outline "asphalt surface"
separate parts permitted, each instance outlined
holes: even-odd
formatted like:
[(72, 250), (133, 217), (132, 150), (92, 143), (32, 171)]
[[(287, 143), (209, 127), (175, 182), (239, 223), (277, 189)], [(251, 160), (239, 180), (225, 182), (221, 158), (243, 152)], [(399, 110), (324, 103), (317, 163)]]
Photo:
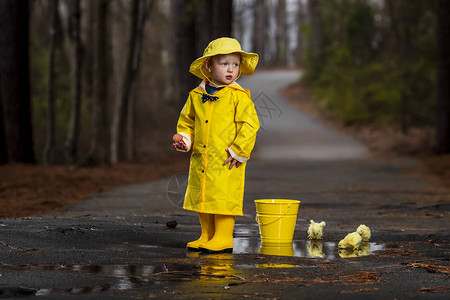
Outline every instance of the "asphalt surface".
[[(52, 215), (0, 220), (0, 298), (38, 297), (42, 299), (145, 299), (149, 298), (192, 299), (238, 298), (267, 299), (448, 299), (450, 292), (449, 273), (450, 193), (427, 179), (414, 175), (420, 166), (416, 161), (406, 158), (372, 158), (363, 144), (344, 134), (326, 126), (293, 108), (278, 93), (279, 88), (298, 79), (300, 72), (285, 72), (262, 72), (239, 81), (243, 86), (250, 89), (262, 124), (254, 154), (248, 163), (243, 217), (237, 217), (233, 254), (210, 255), (186, 251), (186, 243), (196, 238), (200, 230), (196, 214), (181, 208), (187, 173), (151, 182), (116, 188), (91, 197)], [(260, 243), (254, 200), (267, 198), (294, 199), (301, 201), (292, 247), (269, 248)], [(336, 244), (348, 233), (354, 231), (361, 224), (367, 224), (372, 230), (371, 240), (358, 251), (339, 251)], [(322, 241), (309, 241), (306, 233), (310, 219), (327, 222)]]

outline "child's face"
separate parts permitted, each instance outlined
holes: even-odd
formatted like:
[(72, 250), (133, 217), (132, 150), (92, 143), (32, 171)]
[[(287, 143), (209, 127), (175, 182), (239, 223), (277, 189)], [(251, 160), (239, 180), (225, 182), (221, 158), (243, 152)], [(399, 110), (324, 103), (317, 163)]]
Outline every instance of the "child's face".
[(231, 54), (217, 55), (213, 57), (206, 63), (206, 67), (212, 75), (212, 83), (219, 85), (228, 85), (235, 81), (239, 74), (240, 62), (241, 56), (235, 52)]

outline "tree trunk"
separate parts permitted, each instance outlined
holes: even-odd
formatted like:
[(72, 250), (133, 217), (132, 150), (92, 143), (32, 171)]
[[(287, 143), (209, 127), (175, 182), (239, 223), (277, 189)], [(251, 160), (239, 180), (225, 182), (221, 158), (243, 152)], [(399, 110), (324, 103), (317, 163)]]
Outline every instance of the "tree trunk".
[(71, 106), (67, 138), (65, 144), (65, 154), (69, 164), (73, 166), (76, 162), (77, 156), (77, 146), (79, 135), (80, 119), (81, 97), (81, 68), (82, 56), (80, 24), (80, 0), (70, 0), (69, 5), (70, 5), (69, 10), (70, 15), (69, 18), (69, 33), (71, 44), (72, 53), (71, 56), (72, 79), (71, 94)]
[(4, 131), (4, 126), (2, 108), (2, 103), (0, 98), (0, 164), (7, 163), (8, 161), (7, 151), (6, 144), (5, 136)]
[(0, 136), (4, 136), (3, 146), (6, 153), (2, 155), (9, 162), (35, 163), (34, 157), (32, 131), (30, 91), (29, 68), (29, 9), (27, 0), (2, 0), (0, 3), (0, 46), (0, 89), (0, 97), (3, 125), (3, 132)]
[(96, 10), (96, 3), (93, 1), (88, 1), (86, 9), (86, 14), (87, 21), (85, 33), (85, 40), (90, 42), (85, 43), (83, 49), (83, 62), (84, 75), (83, 88), (85, 99), (91, 101), (94, 97), (94, 73), (95, 39), (95, 32)]
[(231, 37), (233, 17), (231, 16), (233, 15), (232, 11), (233, 1), (231, 0), (212, 0), (212, 7), (211, 14), (212, 18), (210, 22), (211, 29), (211, 33), (210, 40), (222, 37)]
[(195, 14), (194, 18), (195, 26), (195, 54), (203, 53), (203, 51), (207, 46), (211, 40), (213, 29), (211, 25), (212, 20), (213, 16), (212, 13), (213, 9), (215, 0), (198, 0), (195, 2)]
[(96, 42), (94, 58), (96, 63), (95, 70), (95, 96), (92, 105), (92, 136), (91, 147), (88, 155), (79, 162), (78, 165), (95, 165), (104, 167), (109, 166), (109, 151), (108, 108), (107, 104), (108, 96), (109, 69), (108, 62), (109, 41), (108, 20), (109, 0), (95, 0), (96, 22), (96, 35), (95, 42)]
[(96, 51), (97, 71), (96, 69), (98, 79), (96, 89), (96, 96), (95, 121), (96, 134), (95, 139), (97, 140), (96, 155), (96, 160), (99, 165), (104, 166), (109, 165), (108, 152), (109, 139), (108, 122), (108, 84), (109, 78), (108, 57), (108, 42), (109, 38), (108, 25), (108, 12), (109, 0), (100, 0), (97, 13), (97, 42), (98, 42)]
[(232, 0), (199, 0), (195, 2), (195, 12), (194, 19), (195, 17), (196, 48), (195, 52), (198, 54), (202, 54), (204, 50), (212, 40), (222, 37), (230, 37), (232, 29)]
[(46, 165), (51, 165), (55, 163), (55, 148), (56, 130), (55, 119), (56, 115), (55, 108), (55, 83), (56, 79), (55, 64), (56, 47), (57, 43), (59, 29), (59, 14), (58, 12), (59, 0), (51, 0), (49, 3), (51, 23), (50, 32), (49, 60), (48, 67), (48, 78), (47, 113), (47, 136), (43, 156), (43, 163)]
[(123, 125), (127, 114), (128, 102), (127, 104), (129, 94), (131, 90), (133, 79), (132, 64), (135, 51), (138, 18), (141, 0), (136, 0), (131, 2), (131, 9), (129, 37), (127, 60), (122, 80), (121, 89), (117, 94), (113, 112), (111, 127), (110, 159), (112, 164), (118, 163), (120, 154), (123, 143)]
[(143, 36), (143, 32), (147, 15), (149, 14), (155, 1), (151, 0), (149, 8), (146, 4), (147, 0), (136, 0), (132, 2), (129, 48), (127, 62), (122, 83), (122, 91), (115, 104), (115, 108), (113, 114), (113, 119), (111, 129), (111, 163), (117, 163), (122, 155), (125, 136), (125, 130), (126, 119), (132, 112), (128, 111), (130, 107), (130, 100), (134, 85), (139, 69), (140, 55)]
[(437, 110), (436, 131), (433, 152), (436, 154), (445, 154), (450, 153), (450, 85), (449, 87), (450, 79), (450, 17), (450, 1), (446, 0), (439, 0), (438, 5), (438, 28), (437, 32), (438, 48), (438, 89)]
[(126, 127), (127, 131), (126, 136), (127, 136), (126, 151), (126, 161), (133, 161), (136, 156), (136, 149), (135, 145), (136, 137), (136, 120), (135, 116), (136, 100), (136, 94), (135, 90), (132, 90), (129, 98), (127, 111), (128, 111), (127, 121), (127, 125)]
[(283, 66), (283, 67), (287, 65), (287, 53), (288, 49), (287, 44), (287, 21), (286, 4), (286, 0), (279, 0), (277, 4), (276, 15), (276, 47), (277, 45), (276, 54), (276, 62), (277, 66)]
[(297, 46), (295, 56), (295, 64), (301, 64), (302, 59), (304, 55), (304, 52), (307, 47), (306, 46), (306, 40), (304, 37), (302, 30), (305, 23), (305, 20), (306, 16), (304, 7), (302, 2), (301, 1), (298, 3), (297, 20)]
[(322, 34), (322, 22), (321, 17), (320, 0), (308, 0), (308, 11), (309, 13), (312, 32), (312, 44), (311, 42), (312, 49), (319, 59), (320, 57), (320, 53), (322, 50), (323, 37)]
[(400, 43), (401, 39), (400, 28), (400, 24), (401, 22), (397, 19), (401, 19), (401, 11), (398, 7), (398, 0), (385, 0), (383, 5), (385, 12), (386, 17), (387, 15), (387, 23), (388, 25), (386, 29), (385, 36), (386, 41), (385, 46), (388, 51), (392, 53), (392, 55), (396, 55), (398, 50), (401, 46)]
[(268, 22), (268, 15), (266, 1), (256, 1), (254, 13), (253, 39), (253, 52), (259, 54), (259, 62), (258, 64), (262, 67), (266, 65), (266, 42), (268, 39), (268, 30), (267, 26)]
[(197, 58), (195, 39), (196, 38), (194, 20), (194, 11), (190, 11), (189, 8), (193, 0), (174, 0), (175, 19), (177, 23), (176, 30), (176, 37), (175, 39), (176, 47), (175, 51), (176, 55), (176, 64), (178, 71), (177, 73), (176, 71), (178, 87), (178, 97), (179, 109), (183, 106), (187, 98), (189, 91), (195, 87), (199, 80), (193, 75), (189, 71), (190, 64)]

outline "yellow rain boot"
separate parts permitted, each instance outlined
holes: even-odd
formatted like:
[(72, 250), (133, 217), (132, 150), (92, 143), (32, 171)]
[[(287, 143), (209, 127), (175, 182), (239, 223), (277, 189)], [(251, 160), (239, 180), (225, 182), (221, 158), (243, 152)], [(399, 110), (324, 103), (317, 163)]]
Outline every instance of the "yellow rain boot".
[(198, 213), (201, 226), (201, 237), (198, 239), (187, 244), (187, 248), (190, 250), (199, 250), (199, 245), (208, 241), (213, 238), (215, 230), (214, 229), (214, 214)]
[(209, 253), (232, 253), (233, 247), (233, 233), (235, 222), (235, 216), (227, 215), (215, 215), (215, 233), (213, 238), (205, 243), (199, 245), (199, 250)]

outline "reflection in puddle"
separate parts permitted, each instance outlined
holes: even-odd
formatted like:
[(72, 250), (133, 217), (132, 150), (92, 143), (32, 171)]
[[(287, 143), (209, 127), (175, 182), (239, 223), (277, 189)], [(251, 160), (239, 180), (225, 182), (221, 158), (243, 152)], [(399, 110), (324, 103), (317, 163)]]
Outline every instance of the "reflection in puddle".
[(259, 230), (259, 226), (256, 224), (251, 225), (249, 224), (236, 224), (234, 230), (234, 235), (241, 237), (259, 237), (260, 235)]
[(155, 271), (155, 266), (142, 266), (120, 265), (79, 265), (75, 264), (76, 265), (29, 265), (25, 267), (25, 270), (30, 271), (63, 271), (61, 270), (83, 273), (95, 274), (116, 277), (120, 278), (127, 277), (132, 277), (136, 276), (141, 277), (147, 277), (152, 275)]
[(358, 250), (346, 249), (339, 249), (339, 251), (338, 252), (340, 257), (345, 258), (349, 258), (363, 256), (369, 255), (371, 251), (371, 244), (367, 242), (362, 242)]
[(353, 251), (337, 248), (337, 243), (333, 242), (325, 242), (313, 240), (304, 241), (298, 240), (294, 240), (292, 244), (283, 245), (261, 244), (258, 238), (234, 238), (234, 245), (233, 254), (258, 254), (284, 256), (331, 259), (363, 256), (370, 255), (385, 248), (384, 244), (368, 243), (362, 244), (359, 250)]
[(266, 255), (287, 256), (294, 256), (294, 253), (292, 244), (284, 245), (280, 245), (262, 244), (260, 247), (259, 253), (262, 254)]
[(266, 263), (268, 264), (257, 264), (256, 267), (259, 268), (293, 268), (298, 267), (298, 265), (288, 264), (270, 263)]
[[(97, 284), (90, 286), (84, 286), (72, 287), (64, 290), (47, 288), (35, 289), (32, 290), (35, 296), (45, 296), (53, 294), (67, 293), (72, 294), (87, 294), (111, 291), (123, 291), (132, 290), (152, 283), (157, 284), (160, 276), (158, 275), (169, 273), (164, 264), (158, 267), (145, 265), (141, 266), (123, 265), (63, 265), (59, 264), (57, 265), (28, 265), (23, 267), (25, 271), (34, 272), (71, 272), (102, 276), (94, 280)], [(193, 266), (186, 266), (186, 267), (192, 274)], [(0, 296), (6, 293), (0, 288)], [(98, 283), (107, 280), (109, 283), (98, 284)]]
[(237, 275), (237, 268), (235, 268), (234, 259), (233, 254), (227, 253), (222, 253), (220, 254), (209, 254), (204, 257), (205, 263), (201, 265), (201, 267), (199, 275), (202, 280), (207, 279), (216, 281), (220, 281), (232, 279), (238, 281), (245, 281), (243, 278)]
[(309, 257), (314, 258), (324, 258), (325, 256), (325, 254), (323, 252), (323, 243), (320, 241), (314, 240), (308, 241), (307, 248), (309, 256)]

